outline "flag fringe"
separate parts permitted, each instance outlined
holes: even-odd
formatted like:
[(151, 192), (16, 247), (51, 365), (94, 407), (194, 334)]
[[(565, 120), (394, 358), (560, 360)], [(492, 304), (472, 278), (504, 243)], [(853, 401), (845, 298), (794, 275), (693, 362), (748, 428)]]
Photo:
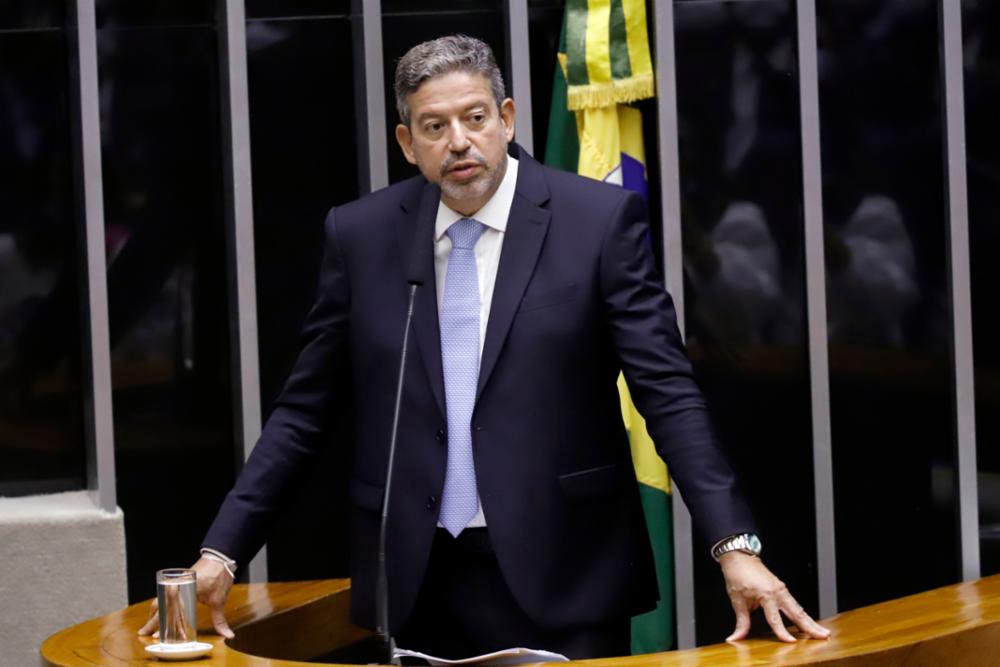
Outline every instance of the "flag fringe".
[(654, 78), (651, 72), (634, 76), (626, 79), (594, 84), (578, 85), (569, 85), (567, 97), (568, 109), (573, 110), (608, 107), (615, 104), (633, 102), (655, 96)]

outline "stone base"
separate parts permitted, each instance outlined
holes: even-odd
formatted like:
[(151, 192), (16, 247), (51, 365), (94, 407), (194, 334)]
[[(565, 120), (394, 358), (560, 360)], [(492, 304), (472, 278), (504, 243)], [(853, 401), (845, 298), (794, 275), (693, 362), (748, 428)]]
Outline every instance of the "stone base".
[(111, 514), (96, 508), (87, 491), (15, 498), (0, 498), (0, 603), (3, 620), (0, 624), (0, 663), (12, 665), (38, 665), (40, 645), (47, 637), (64, 628), (94, 617), (107, 614), (127, 604), (126, 567), (123, 514), (120, 508)]

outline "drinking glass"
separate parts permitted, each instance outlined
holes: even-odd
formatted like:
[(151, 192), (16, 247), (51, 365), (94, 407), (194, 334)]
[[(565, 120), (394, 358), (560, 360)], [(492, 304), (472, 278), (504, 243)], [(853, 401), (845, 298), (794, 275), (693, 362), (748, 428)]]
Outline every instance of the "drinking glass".
[(195, 642), (197, 638), (196, 627), (196, 574), (192, 569), (174, 568), (157, 571), (157, 595), (159, 611), (160, 633), (160, 642), (166, 644), (174, 644)]

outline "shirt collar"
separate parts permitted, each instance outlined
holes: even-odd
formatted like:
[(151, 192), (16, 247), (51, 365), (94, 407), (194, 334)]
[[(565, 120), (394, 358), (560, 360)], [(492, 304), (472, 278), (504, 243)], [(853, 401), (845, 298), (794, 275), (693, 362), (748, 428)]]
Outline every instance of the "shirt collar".
[(465, 217), (471, 217), (483, 224), (500, 232), (505, 232), (515, 192), (518, 168), (518, 159), (508, 155), (506, 171), (502, 180), (496, 192), (480, 209), (471, 216), (465, 216), (455, 211), (442, 202), (439, 202), (435, 226), (435, 242), (439, 241), (453, 223)]

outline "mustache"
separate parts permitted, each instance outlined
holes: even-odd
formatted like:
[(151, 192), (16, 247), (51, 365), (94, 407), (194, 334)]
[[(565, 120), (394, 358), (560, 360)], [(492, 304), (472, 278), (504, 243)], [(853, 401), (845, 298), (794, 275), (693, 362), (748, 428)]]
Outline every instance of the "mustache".
[(487, 165), (485, 157), (477, 152), (471, 151), (460, 155), (451, 155), (445, 159), (440, 168), (440, 174), (443, 176), (453, 168), (455, 164), (466, 162), (474, 162), (485, 168)]

